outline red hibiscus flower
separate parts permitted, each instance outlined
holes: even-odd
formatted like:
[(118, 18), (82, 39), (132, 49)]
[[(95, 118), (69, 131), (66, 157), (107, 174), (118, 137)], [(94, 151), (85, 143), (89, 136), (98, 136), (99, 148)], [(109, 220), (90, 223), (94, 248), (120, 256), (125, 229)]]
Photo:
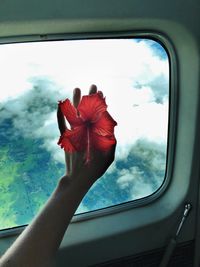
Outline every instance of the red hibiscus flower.
[(69, 100), (61, 101), (59, 103), (60, 108), (63, 114), (71, 125), (71, 129), (66, 129), (59, 139), (58, 144), (67, 152), (71, 153), (77, 151), (86, 151), (86, 162), (90, 162), (90, 155), (91, 149), (95, 149), (103, 151), (107, 151), (110, 147), (116, 143), (116, 140), (114, 134), (114, 128), (117, 124), (110, 115), (107, 111), (107, 106), (104, 99), (99, 93), (95, 93), (87, 96), (83, 96), (77, 108), (75, 108)]

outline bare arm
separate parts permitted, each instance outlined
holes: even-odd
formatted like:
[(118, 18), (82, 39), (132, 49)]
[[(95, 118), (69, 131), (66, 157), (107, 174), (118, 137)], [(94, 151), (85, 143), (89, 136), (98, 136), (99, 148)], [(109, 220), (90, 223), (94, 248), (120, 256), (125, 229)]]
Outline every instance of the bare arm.
[[(89, 165), (84, 164), (83, 155), (80, 153), (73, 153), (73, 155), (66, 154), (66, 160), (68, 173), (59, 181), (57, 187), (44, 207), (37, 217), (33, 221), (24, 231), (5, 254), (0, 261), (0, 267), (12, 266), (13, 267), (38, 267), (53, 266), (53, 262), (57, 251), (62, 240), (64, 234), (72, 218), (82, 199), (95, 181), (102, 175), (113, 161), (114, 157), (115, 145), (106, 154), (98, 151), (93, 151), (92, 159)], [(65, 130), (66, 126), (60, 110), (58, 110), (58, 120), (61, 133)], [(80, 100), (80, 90), (75, 90), (73, 101), (74, 105), (77, 106)], [(96, 92), (96, 87), (92, 86), (90, 90), (90, 94)]]
[(77, 179), (73, 179), (74, 177), (68, 177), (66, 176), (61, 179), (56, 189), (41, 212), (19, 237), (13, 245), (7, 252), (2, 259), (0, 263), (0, 267), (8, 266), (16, 267), (15, 266), (25, 267), (30, 266), (52, 266), (53, 260), (65, 232), (69, 224), (71, 219), (75, 212), (83, 197), (91, 186), (91, 183), (85, 182), (84, 177), (76, 177)]

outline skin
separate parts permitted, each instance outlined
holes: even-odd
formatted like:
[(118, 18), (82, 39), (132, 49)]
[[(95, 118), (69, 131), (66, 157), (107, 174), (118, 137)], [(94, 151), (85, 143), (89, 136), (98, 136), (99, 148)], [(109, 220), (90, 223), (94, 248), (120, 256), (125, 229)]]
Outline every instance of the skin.
[[(9, 266), (16, 267), (47, 267), (55, 266), (54, 263), (55, 256), (64, 235), (73, 216), (81, 201), (92, 185), (103, 175), (114, 159), (115, 149), (115, 144), (107, 153), (94, 150), (92, 152), (91, 160), (89, 164), (85, 164), (85, 160), (84, 153), (73, 153), (71, 154), (65, 153), (66, 165), (66, 173), (60, 180), (56, 188), (50, 197), (43, 209), (17, 239), (0, 260), (0, 267), (5, 267)], [(65, 131), (66, 127), (65, 120), (60, 110), (58, 109), (57, 114), (58, 120), (58, 124), (61, 134)], [(81, 98), (81, 89), (75, 88), (73, 95), (73, 105), (77, 107)], [(97, 93), (97, 87), (93, 85), (89, 89), (89, 94)]]

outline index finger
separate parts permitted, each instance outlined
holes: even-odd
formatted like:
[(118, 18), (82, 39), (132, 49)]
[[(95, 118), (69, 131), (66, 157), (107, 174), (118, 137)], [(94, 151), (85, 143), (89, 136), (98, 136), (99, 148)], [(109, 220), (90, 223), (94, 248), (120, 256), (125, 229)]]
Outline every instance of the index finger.
[(60, 107), (58, 104), (57, 113), (57, 119), (58, 127), (62, 136), (63, 132), (64, 133), (67, 128), (64, 116), (63, 115)]
[(79, 88), (75, 88), (73, 92), (73, 104), (76, 109), (80, 101), (81, 97), (81, 90)]
[(89, 95), (97, 93), (97, 86), (93, 84), (90, 86), (89, 93)]

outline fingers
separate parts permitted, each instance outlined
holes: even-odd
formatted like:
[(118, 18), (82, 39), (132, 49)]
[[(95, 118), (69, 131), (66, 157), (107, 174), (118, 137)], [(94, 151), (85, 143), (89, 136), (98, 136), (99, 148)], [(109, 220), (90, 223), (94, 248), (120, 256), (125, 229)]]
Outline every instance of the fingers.
[(89, 95), (97, 93), (97, 86), (93, 84), (92, 86), (91, 84), (89, 91)]
[(59, 106), (58, 104), (57, 115), (57, 119), (58, 127), (62, 136), (63, 132), (64, 133), (67, 128), (66, 125), (65, 119)]
[(110, 154), (111, 155), (110, 158), (110, 164), (114, 161), (115, 157), (115, 153), (117, 142), (116, 140), (116, 143), (111, 147)]
[(97, 93), (102, 97), (103, 99), (103, 95), (102, 91), (99, 91), (97, 92), (97, 86), (93, 84), (92, 86), (91, 84), (89, 91), (89, 95)]
[[(57, 117), (58, 127), (60, 131), (61, 134), (63, 134), (67, 128), (65, 119), (59, 106), (58, 105), (57, 113)], [(80, 101), (81, 95), (81, 90), (79, 88), (75, 88), (73, 92), (73, 104), (76, 108), (77, 107)]]
[(73, 105), (77, 108), (78, 105), (80, 101), (81, 97), (81, 90), (79, 88), (75, 88), (73, 92)]
[(116, 144), (115, 144), (109, 149), (111, 150), (107, 152), (107, 160), (105, 162), (105, 168), (104, 172), (106, 171), (113, 162), (115, 158), (115, 156)]
[[(81, 90), (79, 88), (75, 88), (73, 92), (73, 104), (77, 109), (78, 104), (80, 103), (81, 95)], [(91, 84), (89, 91), (89, 95), (97, 93), (97, 86), (93, 84), (92, 86)], [(103, 93), (100, 91), (98, 91), (98, 94), (102, 97), (103, 97)]]
[(103, 99), (103, 92), (102, 91), (98, 91), (98, 93)]

